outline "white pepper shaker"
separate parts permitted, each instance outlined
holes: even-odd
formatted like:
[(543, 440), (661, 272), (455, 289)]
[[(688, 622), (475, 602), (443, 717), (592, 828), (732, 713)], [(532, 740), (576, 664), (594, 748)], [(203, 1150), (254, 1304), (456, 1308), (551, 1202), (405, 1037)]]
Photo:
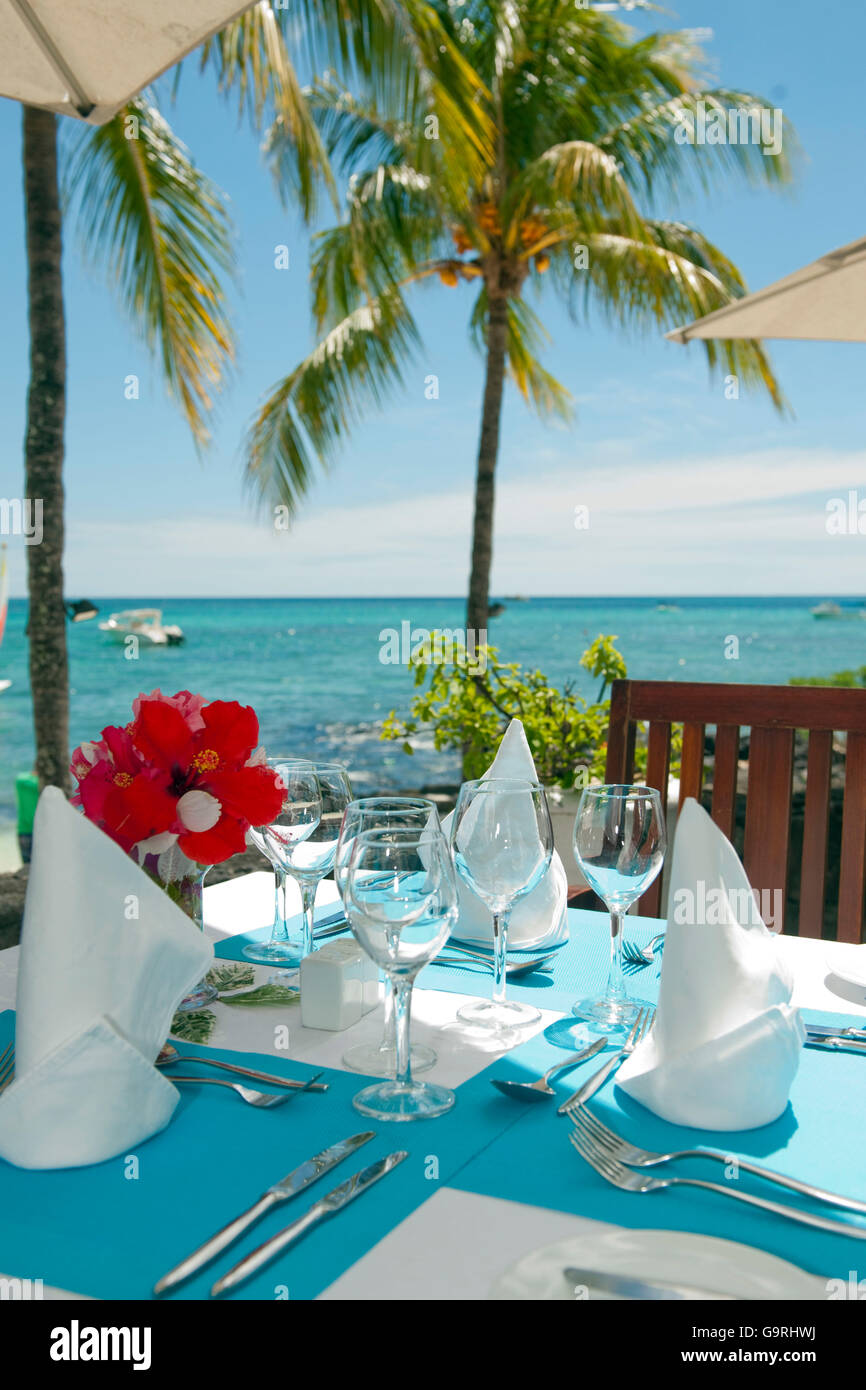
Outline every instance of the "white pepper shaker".
[(342, 1031), (356, 1023), (378, 1004), (378, 968), (353, 939), (346, 938), (329, 942), (302, 959), (300, 967), (300, 992), (301, 1020), (304, 1027), (332, 1031)]

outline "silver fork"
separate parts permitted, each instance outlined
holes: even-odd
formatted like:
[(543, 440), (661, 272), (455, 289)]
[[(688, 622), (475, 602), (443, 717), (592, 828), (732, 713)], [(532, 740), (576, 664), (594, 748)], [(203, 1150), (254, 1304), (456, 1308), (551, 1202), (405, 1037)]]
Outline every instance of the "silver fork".
[(614, 1158), (631, 1167), (648, 1168), (683, 1158), (706, 1158), (725, 1165), (736, 1162), (737, 1168), (785, 1188), (823, 1203), (866, 1215), (866, 1202), (842, 1196), (755, 1164), (738, 1156), (732, 1159), (732, 1155), (710, 1148), (692, 1149), (659, 1153), (641, 1148), (620, 1137), (585, 1106), (570, 1112), (570, 1118)]
[(726, 1186), (698, 1179), (677, 1177), (655, 1178), (628, 1168), (599, 1145), (581, 1123), (583, 1111), (574, 1116), (575, 1128), (569, 1135), (570, 1142), (587, 1163), (608, 1182), (621, 1190), (642, 1194), (677, 1186), (690, 1186), (721, 1194), (779, 1216), (835, 1234), (866, 1240), (866, 1227), (835, 1221), (811, 1212), (790, 1207), (744, 1192), (730, 1185)]
[(277, 1094), (261, 1092), (237, 1083), (210, 1078), (171, 1075), (171, 1082), (189, 1082), (200, 1085), (208, 1084), (231, 1089), (237, 1093), (244, 1102), (256, 1108), (269, 1109), (283, 1104), (300, 1094), (324, 1073), (319, 1072), (301, 1090), (285, 1091)]
[(0, 1092), (1, 1094), (14, 1078), (14, 1043), (9, 1043), (0, 1056)]
[(640, 947), (629, 941), (623, 941), (623, 969), (626, 974), (633, 974), (645, 968), (654, 963), (664, 947), (665, 933), (660, 933), (652, 938), (646, 947)]
[(571, 1114), (573, 1108), (582, 1104), (598, 1091), (612, 1073), (648, 1033), (655, 1019), (655, 1008), (647, 1005), (639, 1013), (622, 1047), (558, 1108), (557, 1115)]

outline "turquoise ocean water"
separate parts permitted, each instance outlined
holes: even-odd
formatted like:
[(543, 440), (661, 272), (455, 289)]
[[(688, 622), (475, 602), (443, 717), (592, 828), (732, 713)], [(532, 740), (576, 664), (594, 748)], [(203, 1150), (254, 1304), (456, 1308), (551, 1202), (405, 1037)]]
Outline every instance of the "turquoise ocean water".
[[(125, 660), (124, 648), (99, 631), (95, 621), (70, 627), (72, 743), (98, 736), (104, 724), (128, 722), (131, 700), (139, 691), (189, 689), (213, 698), (237, 699), (256, 707), (263, 741), (272, 752), (329, 754), (348, 762), (360, 791), (441, 784), (459, 780), (456, 755), (435, 752), (429, 739), (420, 740), (413, 758), (378, 737), (381, 721), (392, 708), (406, 711), (414, 688), (406, 666), (382, 663), (383, 632), (410, 622), (412, 629), (460, 628), (465, 617), (462, 599), (149, 599), (97, 599), (101, 617), (119, 609), (151, 605), (162, 607), (165, 622), (179, 622), (188, 638), (182, 647), (140, 650), (139, 660)], [(814, 598), (546, 599), (507, 603), (506, 612), (491, 621), (489, 635), (504, 659), (541, 667), (556, 684), (571, 679), (587, 695), (595, 685), (578, 666), (580, 654), (599, 633), (615, 633), (632, 677), (782, 684), (795, 675), (822, 675), (866, 663), (866, 622), (858, 619), (817, 621), (808, 610), (827, 595)], [(0, 697), (0, 822), (14, 817), (14, 775), (31, 766), (32, 742), (24, 633), (26, 603), (13, 599), (0, 659), (0, 676), (14, 682)], [(726, 640), (738, 638), (739, 658), (725, 659)], [(853, 616), (857, 604), (839, 600)]]

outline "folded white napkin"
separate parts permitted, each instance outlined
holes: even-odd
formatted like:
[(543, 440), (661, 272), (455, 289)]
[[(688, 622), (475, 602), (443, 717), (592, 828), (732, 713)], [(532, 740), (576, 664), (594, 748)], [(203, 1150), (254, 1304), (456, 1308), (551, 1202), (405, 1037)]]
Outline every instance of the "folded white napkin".
[(31, 1168), (77, 1167), (125, 1154), (168, 1124), (180, 1093), (153, 1065), (180, 999), (204, 976), (213, 958), (212, 946), (173, 902), (116, 844), (68, 804), (59, 789), (45, 788), (37, 808), (21, 942), (17, 1001), (14, 1081), (0, 1096), (0, 1156), (19, 1166)]
[(618, 1070), (617, 1083), (627, 1093), (671, 1123), (721, 1131), (744, 1130), (773, 1122), (784, 1111), (806, 1038), (798, 1010), (789, 1005), (794, 982), (777, 950), (775, 938), (763, 923), (742, 864), (728, 840), (694, 799), (687, 799), (679, 818), (671, 865), (667, 926), (658, 1009), (653, 1031)]
[[(517, 900), (511, 914), (508, 929), (508, 946), (524, 948), (555, 945), (568, 938), (567, 905), (567, 877), (559, 855), (554, 852), (548, 871), (532, 892)], [(490, 778), (509, 778), (537, 780), (536, 770), (521, 721), (514, 718), (507, 728), (493, 762), (484, 776)], [(493, 939), (493, 920), (489, 909), (463, 880), (458, 879), (459, 915), (453, 935), (460, 940), (489, 944)], [(443, 820), (443, 831), (448, 837), (454, 812)]]

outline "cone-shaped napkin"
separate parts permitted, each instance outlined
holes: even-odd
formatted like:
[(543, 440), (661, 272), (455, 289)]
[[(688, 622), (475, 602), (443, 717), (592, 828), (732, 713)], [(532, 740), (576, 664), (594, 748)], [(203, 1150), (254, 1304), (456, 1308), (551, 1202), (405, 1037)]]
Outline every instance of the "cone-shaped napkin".
[[(557, 945), (568, 938), (567, 905), (567, 877), (559, 855), (554, 852), (548, 871), (532, 892), (517, 900), (511, 914), (508, 930), (509, 947), (528, 948)], [(510, 778), (537, 781), (536, 770), (521, 721), (513, 718), (502, 738), (496, 757), (484, 776), (488, 778)], [(460, 940), (489, 944), (493, 939), (493, 921), (489, 909), (462, 879), (458, 879), (459, 913), (453, 935)], [(443, 832), (449, 837), (453, 812), (443, 822)]]
[(658, 1009), (653, 1031), (618, 1070), (617, 1083), (627, 1093), (671, 1123), (720, 1131), (736, 1131), (765, 1125), (777, 1119), (785, 1109), (806, 1036), (798, 1011), (790, 1005), (793, 982), (779, 955), (774, 937), (763, 923), (742, 864), (728, 840), (696, 801), (688, 798), (680, 815), (672, 858), (666, 934)]
[(21, 1167), (48, 1168), (87, 1165), (128, 1151), (167, 1125), (180, 1093), (152, 1064), (166, 1038), (177, 1003), (205, 974), (213, 958), (212, 946), (162, 890), (104, 834), (70, 806), (59, 790), (47, 787), (40, 799), (34, 823), (33, 851), (22, 930), (17, 1001), (14, 1081), (0, 1096), (0, 1156)]

